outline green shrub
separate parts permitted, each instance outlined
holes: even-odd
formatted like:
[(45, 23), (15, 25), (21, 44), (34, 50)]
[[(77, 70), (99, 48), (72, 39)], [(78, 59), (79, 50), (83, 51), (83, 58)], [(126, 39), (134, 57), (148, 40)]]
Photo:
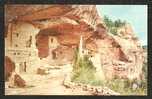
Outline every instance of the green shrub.
[(132, 87), (133, 83), (137, 83), (138, 81), (137, 80), (133, 80), (131, 81), (128, 79), (120, 79), (116, 78), (118, 79), (114, 79), (110, 81), (107, 81), (105, 85), (106, 86), (111, 89), (115, 91), (120, 93), (122, 95), (146, 95), (147, 91), (146, 92), (147, 88), (146, 86), (142, 87), (136, 87), (138, 88), (134, 90)]
[[(147, 64), (145, 63), (143, 67), (143, 72), (144, 76), (142, 80), (141, 81), (135, 80), (123, 79), (117, 78), (111, 79), (113, 80), (105, 81), (105, 82), (100, 80), (100, 79), (95, 76), (96, 69), (95, 68), (92, 63), (89, 59), (88, 56), (84, 56), (83, 58), (80, 57), (78, 53), (79, 53), (78, 50), (76, 50), (74, 63), (73, 64), (73, 72), (72, 81), (74, 82), (88, 84), (96, 86), (105, 86), (115, 91), (120, 93), (122, 95), (146, 95), (147, 93)], [(132, 88), (133, 84), (139, 84), (140, 82), (140, 85), (135, 89)]]
[(73, 72), (72, 81), (75, 82), (87, 84), (94, 85), (101, 85), (102, 83), (102, 81), (100, 79), (96, 78), (95, 74), (96, 70), (95, 67), (94, 67), (92, 62), (90, 61), (88, 56), (86, 55), (82, 57), (79, 56), (79, 53), (77, 49), (75, 52), (75, 58), (73, 66)]
[[(147, 63), (144, 63), (143, 66), (142, 73), (143, 71), (142, 75), (143, 73), (142, 77), (143, 76), (141, 80), (134, 79), (134, 80), (125, 79), (115, 78), (111, 80), (106, 82), (105, 85), (106, 86), (115, 91), (118, 92), (123, 95), (146, 95), (147, 93)], [(135, 89), (133, 89), (133, 84), (137, 84), (139, 86)]]
[(104, 16), (104, 22), (108, 28), (114, 27), (114, 23), (108, 16)]
[(121, 21), (123, 20), (118, 19), (114, 21), (111, 20), (108, 16), (104, 16), (104, 22), (108, 28), (108, 31), (113, 34), (116, 35), (117, 35), (117, 29), (121, 27), (126, 25), (126, 21)]
[(109, 29), (110, 33), (114, 34), (112, 35), (117, 35), (117, 28), (115, 27), (113, 27)]

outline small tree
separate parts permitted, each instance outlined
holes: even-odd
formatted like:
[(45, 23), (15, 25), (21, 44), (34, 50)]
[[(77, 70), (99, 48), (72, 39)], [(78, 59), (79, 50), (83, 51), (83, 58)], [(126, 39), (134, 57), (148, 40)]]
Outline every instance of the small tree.
[(88, 84), (95, 85), (100, 85), (103, 83), (98, 77), (97, 79), (95, 74), (96, 72), (96, 68), (94, 67), (92, 62), (90, 61), (88, 56), (86, 55), (85, 55), (82, 57), (79, 56), (79, 52), (77, 48), (75, 52), (75, 57), (73, 67), (73, 72), (72, 81), (75, 82)]
[(114, 26), (113, 22), (108, 16), (104, 16), (104, 21), (107, 27), (110, 28)]
[(126, 21), (121, 21), (123, 20), (118, 19), (114, 21), (111, 20), (108, 16), (104, 16), (104, 22), (108, 28), (108, 31), (113, 34), (116, 35), (117, 35), (117, 30), (118, 28), (123, 26), (126, 25)]

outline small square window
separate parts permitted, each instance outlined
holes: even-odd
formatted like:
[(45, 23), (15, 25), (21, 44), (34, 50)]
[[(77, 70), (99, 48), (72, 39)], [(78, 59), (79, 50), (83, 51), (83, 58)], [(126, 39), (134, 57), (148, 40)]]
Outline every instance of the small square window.
[(17, 32), (16, 34), (17, 38), (19, 35)]
[(53, 43), (53, 38), (51, 38), (51, 43)]
[(18, 47), (17, 43), (16, 45), (15, 43), (15, 47)]

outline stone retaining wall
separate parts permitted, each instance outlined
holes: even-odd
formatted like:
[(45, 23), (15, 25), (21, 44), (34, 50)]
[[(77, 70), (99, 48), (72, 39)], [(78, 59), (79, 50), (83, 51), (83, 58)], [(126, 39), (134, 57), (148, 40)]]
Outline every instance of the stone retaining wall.
[(71, 82), (71, 78), (70, 74), (67, 74), (65, 77), (64, 82), (63, 80), (63, 85), (68, 88), (73, 88), (71, 89), (78, 88), (82, 88), (83, 91), (88, 91), (93, 95), (120, 95), (120, 93), (115, 92), (112, 90), (106, 87), (97, 86), (93, 86), (80, 83), (77, 83)]

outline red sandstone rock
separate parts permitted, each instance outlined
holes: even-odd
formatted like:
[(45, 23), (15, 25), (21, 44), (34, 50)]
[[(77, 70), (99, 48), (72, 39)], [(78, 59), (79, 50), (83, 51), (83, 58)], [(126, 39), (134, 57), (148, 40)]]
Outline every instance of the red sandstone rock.
[(15, 86), (20, 87), (25, 87), (26, 85), (25, 79), (24, 81), (18, 74), (15, 74), (14, 76), (14, 80)]
[(38, 50), (38, 54), (40, 58), (44, 58), (48, 56), (49, 49), (48, 46), (48, 42), (49, 44), (48, 40), (49, 40), (48, 36), (40, 35), (39, 34), (36, 38), (37, 41), (36, 42)]
[(9, 78), (9, 83), (8, 87), (10, 88), (14, 88), (18, 87), (22, 88), (26, 86), (26, 83), (24, 79), (19, 75), (15, 72), (12, 72), (11, 76)]
[(5, 80), (9, 80), (8, 79), (11, 75), (14, 70), (15, 72), (15, 63), (7, 56), (5, 56)]
[[(42, 58), (47, 57), (49, 54), (48, 41), (48, 35), (54, 35), (58, 38), (57, 39), (60, 44), (60, 46), (70, 46), (75, 45), (75, 47), (79, 45), (80, 36), (83, 35), (83, 37), (86, 49), (93, 51), (100, 54), (101, 58), (101, 62), (106, 75), (108, 79), (111, 79), (116, 75), (123, 77), (126, 77), (126, 73), (128, 78), (138, 78), (141, 73), (143, 61), (142, 56), (142, 49), (140, 48), (140, 44), (137, 39), (135, 40), (134, 32), (133, 31), (130, 26), (126, 25), (126, 26), (121, 28), (118, 32), (119, 35), (115, 36), (113, 35), (109, 35), (104, 27), (99, 27), (96, 29), (96, 26), (99, 26), (99, 24), (104, 24), (101, 22), (103, 22), (101, 18), (100, 18), (94, 5), (73, 5), (69, 6), (63, 5), (47, 6), (48, 8), (44, 10), (40, 9), (38, 5), (34, 10), (34, 7), (29, 6), (29, 7), (24, 5), (24, 7), (19, 6), (17, 7), (12, 6), (12, 7), (11, 11), (6, 13), (8, 14), (6, 20), (9, 16), (11, 20), (12, 19), (17, 16), (19, 17), (18, 20), (26, 21), (30, 21), (38, 26), (40, 25), (42, 30), (38, 35), (37, 40), (37, 47), (39, 51), (39, 57)], [(39, 21), (41, 20), (42, 21), (46, 19), (50, 19), (55, 17), (58, 18), (65, 17), (70, 19), (76, 22), (78, 24), (74, 24), (69, 22), (58, 22), (58, 24), (50, 25), (52, 24), (36, 24), (35, 20)], [(113, 64), (115, 61), (124, 62), (127, 69), (125, 70), (115, 69), (114, 66), (119, 66), (119, 64)], [(54, 34), (50, 33), (50, 29), (51, 30), (57, 33), (58, 34)], [(131, 72), (131, 68), (132, 69), (137, 71), (137, 73), (133, 72)], [(61, 51), (58, 49), (55, 50), (58, 54)], [(21, 11), (17, 10), (21, 8), (26, 10), (25, 11), (21, 10)], [(7, 6), (10, 10), (11, 6)], [(13, 11), (14, 8), (17, 11), (15, 12)], [(68, 55), (70, 54), (68, 53), (64, 53)], [(31, 10), (33, 12), (28, 12)], [(61, 9), (59, 12), (57, 11)], [(70, 48), (67, 50), (71, 50)], [(66, 52), (66, 50), (63, 51)], [(38, 28), (40, 27), (35, 27)]]

